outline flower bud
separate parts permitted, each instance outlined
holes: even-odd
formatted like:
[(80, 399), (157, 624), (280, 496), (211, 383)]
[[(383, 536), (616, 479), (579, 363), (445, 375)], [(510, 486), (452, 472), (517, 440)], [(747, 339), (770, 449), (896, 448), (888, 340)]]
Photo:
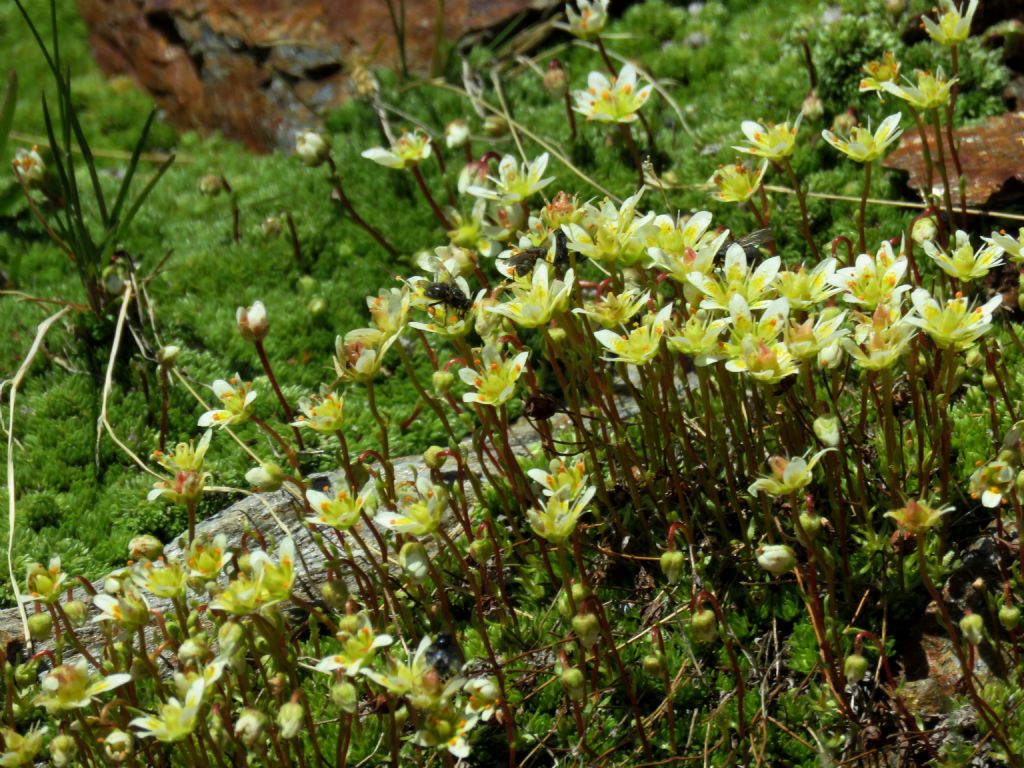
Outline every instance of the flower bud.
[(837, 134), (848, 135), (859, 124), (856, 116), (850, 109), (837, 115), (834, 119), (832, 125), (832, 132)]
[(427, 448), (422, 455), (424, 463), (430, 470), (440, 470), (448, 457), (440, 455), (447, 449), (435, 445)]
[(508, 121), (503, 117), (499, 115), (488, 115), (484, 121), (483, 128), (486, 135), (491, 138), (498, 138), (506, 135), (509, 131)]
[(477, 538), (469, 545), (469, 556), (479, 565), (484, 565), (489, 561), (493, 554), (493, 546), (490, 540), (486, 538)]
[(46, 177), (46, 166), (35, 146), (30, 151), (20, 147), (16, 152), (12, 164), (17, 176), (30, 188), (38, 187)]
[(582, 699), (584, 694), (584, 685), (585, 681), (582, 673), (577, 667), (569, 667), (562, 672), (560, 676), (560, 681), (570, 698), (577, 701)]
[(260, 223), (260, 233), (264, 238), (269, 239), (280, 235), (282, 231), (282, 226), (280, 218), (276, 216), (269, 216)]
[(438, 370), (433, 373), (432, 379), (433, 387), (437, 393), (443, 395), (449, 392), (455, 381), (455, 376), (450, 371), (442, 370)]
[(905, 0), (884, 0), (884, 5), (886, 12), (893, 16), (900, 16), (906, 9), (907, 4)]
[(127, 760), (131, 757), (133, 750), (134, 740), (133, 736), (129, 733), (119, 729), (113, 729), (106, 737), (103, 741), (104, 751), (108, 759), (116, 763), (120, 763)]
[(556, 327), (548, 329), (548, 335), (551, 341), (556, 347), (564, 344), (567, 338), (567, 331), (561, 327)]
[(330, 690), (330, 696), (332, 704), (340, 710), (348, 714), (352, 714), (356, 711), (358, 703), (358, 694), (354, 685), (346, 680), (333, 684)]
[(317, 167), (326, 161), (330, 153), (330, 142), (317, 132), (310, 130), (297, 133), (295, 148), (296, 154), (304, 165), (311, 167)]
[(1021, 611), (1018, 607), (1004, 604), (999, 608), (998, 616), (1001, 626), (1008, 631), (1013, 631), (1019, 626), (1021, 618)]
[(272, 492), (280, 489), (287, 477), (283, 469), (276, 462), (266, 461), (246, 472), (245, 479), (257, 492)]
[(52, 618), (49, 613), (35, 613), (28, 618), (28, 624), (29, 634), (32, 640), (38, 642), (47, 640), (51, 635), (53, 627), (53, 623)]
[(824, 114), (824, 105), (822, 101), (815, 91), (811, 91), (805, 98), (802, 104), (801, 111), (805, 118), (811, 121), (818, 121)]
[(662, 676), (664, 669), (663, 657), (659, 654), (647, 654), (642, 661), (642, 666), (645, 673), (652, 676)]
[(578, 614), (572, 618), (572, 628), (584, 647), (589, 650), (597, 643), (600, 633), (600, 625), (597, 616), (589, 614)]
[(233, 656), (239, 651), (244, 650), (245, 646), (245, 642), (244, 631), (241, 625), (233, 621), (229, 621), (222, 624), (218, 631), (218, 644), (220, 649), (220, 653), (225, 656)]
[(52, 764), (58, 768), (65, 768), (73, 764), (77, 755), (77, 746), (73, 737), (68, 734), (59, 734), (51, 740), (49, 747), (50, 755)]
[(83, 627), (87, 620), (88, 610), (85, 604), (79, 600), (73, 600), (63, 604), (63, 610), (67, 617), (69, 622), (73, 628), (78, 628)]
[(561, 64), (556, 60), (551, 60), (549, 67), (543, 78), (543, 85), (546, 91), (554, 97), (563, 97), (568, 91), (568, 79), (565, 71)]
[(847, 657), (844, 664), (844, 673), (848, 683), (852, 685), (863, 681), (867, 673), (869, 666), (867, 659), (859, 654), (855, 653)]
[(349, 591), (346, 584), (342, 581), (338, 580), (331, 580), (321, 584), (321, 593), (325, 603), (333, 610), (342, 610), (344, 607), (349, 597)]
[(37, 683), (39, 675), (39, 667), (38, 662), (29, 662), (29, 663), (18, 665), (15, 669), (15, 681), (19, 687), (25, 687)]
[(304, 719), (304, 712), (301, 703), (290, 701), (282, 705), (278, 713), (277, 722), (281, 738), (288, 740), (293, 738), (298, 734), (302, 727)]
[(994, 396), (999, 394), (999, 386), (997, 378), (994, 375), (986, 373), (982, 378), (982, 386), (985, 392)]
[(914, 243), (921, 245), (926, 242), (930, 242), (934, 240), (938, 232), (937, 223), (934, 217), (928, 217), (918, 218), (913, 224), (911, 230), (911, 237)]
[(678, 582), (682, 576), (685, 565), (685, 556), (683, 552), (678, 550), (667, 550), (660, 556), (659, 561), (660, 566), (669, 584), (674, 584)]
[(757, 560), (760, 567), (773, 575), (780, 575), (789, 571), (796, 565), (796, 557), (794, 552), (788, 545), (764, 545), (759, 549)]
[(813, 421), (813, 431), (818, 438), (825, 446), (834, 448), (838, 445), (840, 436), (839, 429), (839, 421), (837, 416), (820, 416)]
[(404, 544), (399, 553), (399, 565), (414, 583), (420, 584), (429, 576), (429, 556), (425, 546), (417, 541), (409, 541)]
[(173, 345), (165, 345), (158, 350), (156, 357), (159, 366), (165, 370), (168, 370), (174, 367), (180, 354), (180, 347)]
[(250, 708), (245, 708), (241, 712), (235, 724), (234, 735), (247, 747), (253, 747), (261, 737), (266, 723), (266, 716), (260, 711)]
[(456, 149), (464, 147), (468, 142), (470, 138), (470, 131), (468, 123), (464, 119), (458, 118), (448, 123), (445, 129), (445, 140), (446, 146), (450, 149)]
[(696, 642), (703, 643), (711, 642), (718, 637), (717, 620), (715, 612), (710, 609), (702, 609), (694, 614), (691, 619), (690, 624), (691, 633), (693, 638)]
[(193, 661), (202, 662), (208, 654), (208, 643), (204, 634), (199, 633), (183, 641), (178, 649), (178, 657), (180, 661), (185, 662)]
[(326, 313), (327, 309), (327, 301), (322, 297), (316, 296), (311, 298), (307, 304), (307, 311), (311, 317), (319, 317)]
[(975, 645), (979, 644), (983, 640), (984, 624), (981, 614), (967, 613), (960, 621), (960, 628), (965, 638), (970, 644)]
[(799, 515), (798, 521), (801, 529), (809, 539), (813, 539), (817, 537), (822, 525), (822, 519), (818, 514), (809, 513), (805, 511)]
[(978, 368), (984, 361), (984, 357), (977, 346), (972, 346), (967, 352), (965, 358), (965, 362), (968, 368)]
[(129, 558), (135, 561), (156, 561), (163, 553), (163, 544), (155, 536), (148, 534), (143, 534), (132, 538), (129, 543)]
[(239, 332), (243, 339), (250, 342), (262, 341), (267, 335), (269, 331), (269, 319), (264, 304), (258, 300), (250, 307), (239, 307), (236, 312), (236, 320)]
[(312, 276), (307, 274), (299, 277), (297, 281), (297, 286), (300, 292), (305, 293), (311, 293), (316, 290), (320, 283)]
[(226, 183), (224, 177), (213, 174), (209, 174), (202, 177), (199, 182), (199, 190), (201, 194), (212, 197), (216, 196), (226, 189)]

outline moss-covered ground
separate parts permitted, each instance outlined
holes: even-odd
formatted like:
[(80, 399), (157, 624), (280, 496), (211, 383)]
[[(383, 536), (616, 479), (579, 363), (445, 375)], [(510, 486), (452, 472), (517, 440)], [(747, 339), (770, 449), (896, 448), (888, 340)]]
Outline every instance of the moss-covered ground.
[[(365, 219), (383, 231), (403, 255), (396, 264), (332, 203), (324, 169), (307, 169), (286, 153), (255, 157), (222, 138), (180, 134), (158, 120), (147, 149), (155, 154), (176, 151), (176, 161), (130, 228), (122, 244), (144, 277), (165, 263), (148, 285), (161, 343), (181, 345), (180, 371), (199, 387), (237, 372), (266, 391), (257, 412), (272, 418), (275, 408), (253, 350), (234, 329), (234, 308), (261, 299), (273, 322), (266, 348), (292, 401), (334, 378), (330, 362), (336, 335), (366, 324), (365, 297), (392, 283), (395, 274), (412, 274), (414, 253), (446, 242), (410, 177), (360, 159), (360, 151), (384, 141), (370, 104), (355, 100), (325, 118), (346, 189)], [(657, 170), (678, 183), (665, 208), (715, 210), (716, 221), (742, 233), (757, 227), (749, 213), (714, 202), (699, 185), (722, 163), (733, 161), (741, 119), (795, 119), (809, 88), (801, 40), (809, 41), (825, 116), (805, 121), (795, 169), (812, 190), (858, 195), (861, 168), (838, 157), (817, 136), (835, 115), (855, 106), (861, 119), (876, 124), (889, 110), (874, 97), (855, 94), (856, 73), (864, 62), (895, 49), (907, 68), (932, 65), (933, 47), (905, 43), (896, 24), (884, 24), (880, 1), (872, 23), (860, 19), (865, 2), (842, 3), (851, 12), (828, 24), (821, 3), (789, 0), (705, 3), (696, 14), (684, 4), (650, 0), (628, 8), (606, 35), (612, 52), (636, 60), (661, 82), (679, 108), (656, 96), (645, 110), (654, 133)], [(51, 336), (19, 394), (15, 444), (18, 493), (17, 560), (63, 556), (65, 570), (93, 577), (125, 559), (128, 538), (145, 531), (167, 539), (183, 529), (185, 516), (174, 507), (144, 501), (150, 482), (109, 438), (95, 440), (102, 378), (110, 350), (80, 343), (71, 319)], [(596, 53), (566, 38), (555, 38), (537, 56), (537, 70), (504, 66), (489, 48), (473, 49), (468, 60), (483, 73), (501, 63), (502, 87), (515, 119), (570, 158), (584, 173), (621, 197), (635, 191), (636, 177), (629, 155), (611, 131), (581, 123), (578, 139), (571, 141), (563, 103), (544, 90), (538, 74), (556, 54), (577, 88), (600, 63)], [(113, 183), (152, 103), (125, 79), (104, 80), (89, 56), (85, 30), (71, 3), (60, 3), (58, 23), (83, 124), (96, 149), (106, 182)], [(0, 267), (9, 275), (11, 289), (34, 297), (84, 301), (75, 272), (28, 213), (17, 188), (6, 175), (0, 186)], [(116, 432), (134, 452), (146, 457), (158, 444), (159, 394), (154, 361), (126, 357), (116, 376), (109, 415)], [(43, 61), (12, 3), (0, 7), (0, 48), (21, 81), (12, 149), (43, 135), (39, 92), (49, 81)], [(482, 137), (482, 121), (462, 95), (426, 83), (398, 84), (393, 73), (381, 71), (382, 98), (440, 132), (455, 116), (468, 118), (475, 137)], [(1001, 112), (1004, 71), (973, 37), (962, 53), (961, 121)], [(403, 433), (397, 425), (416, 408), (415, 390), (397, 373), (381, 381), (378, 397), (391, 420), (394, 454), (412, 453), (437, 440), (441, 433), (425, 412)], [(7, 294), (0, 299), (0, 376), (11, 377), (31, 344), (35, 327), (53, 308)], [(812, 199), (810, 211), (820, 243), (853, 231), (853, 205)], [(195, 438), (201, 407), (182, 386), (172, 387), (168, 442)], [(218, 485), (243, 486), (249, 459), (224, 440), (206, 462)], [(780, 250), (789, 261), (803, 255), (795, 200), (774, 194)], [(354, 387), (346, 395), (354, 451), (375, 444), (363, 388)], [(232, 243), (230, 199), (200, 195), (198, 181), (211, 172), (228, 178), (241, 204), (242, 241)], [(868, 241), (900, 231), (907, 214), (897, 208), (870, 208)], [(299, 264), (287, 236), (262, 236), (259, 223), (284, 211), (293, 215), (302, 247)], [(871, 192), (877, 198), (912, 199), (902, 174), (877, 173)], [(598, 195), (569, 169), (553, 159), (554, 188)], [(459, 155), (451, 152), (445, 178), (431, 162), (427, 179), (439, 194), (459, 173)], [(515, 151), (511, 137), (475, 139), (476, 150)], [(334, 458), (310, 452), (308, 470), (330, 466)], [(327, 303), (323, 313), (311, 314), (308, 303), (317, 296)], [(217, 496), (204, 502), (207, 513), (231, 497)], [(459, 63), (452, 57), (448, 80), (458, 83)], [(528, 156), (543, 151), (523, 136)], [(489, 87), (483, 98), (497, 106), (498, 96)], [(908, 15), (928, 4), (912, 1)]]

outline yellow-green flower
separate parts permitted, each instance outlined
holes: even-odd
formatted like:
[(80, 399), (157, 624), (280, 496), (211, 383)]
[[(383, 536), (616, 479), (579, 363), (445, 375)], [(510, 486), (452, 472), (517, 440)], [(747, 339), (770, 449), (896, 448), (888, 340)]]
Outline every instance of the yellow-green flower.
[(179, 598), (185, 595), (189, 573), (184, 568), (179, 560), (169, 561), (163, 561), (156, 563), (147, 560), (133, 570), (133, 581), (139, 586), (147, 590), (155, 597), (165, 599)]
[(575, 497), (584, 491), (588, 477), (584, 459), (582, 455), (567, 460), (560, 458), (553, 459), (549, 464), (549, 471), (537, 468), (528, 471), (528, 476), (542, 486), (542, 492), (550, 497), (565, 487), (571, 497)]
[(809, 461), (803, 457), (798, 457), (790, 459), (780, 456), (774, 456), (768, 461), (772, 471), (772, 476), (759, 478), (749, 486), (748, 492), (755, 496), (762, 492), (772, 496), (784, 496), (798, 492), (811, 483), (813, 470), (823, 455), (833, 449), (827, 448), (814, 454)]
[(732, 355), (725, 363), (727, 370), (737, 373), (746, 373), (756, 380), (766, 384), (774, 384), (789, 376), (796, 374), (797, 370), (793, 356), (782, 342), (764, 342), (752, 336), (748, 336), (732, 348)]
[(498, 164), (498, 177), (488, 177), (495, 187), (471, 186), (466, 191), (471, 195), (505, 205), (520, 203), (538, 192), (553, 181), (554, 177), (543, 177), (550, 157), (546, 152), (532, 161), (525, 162), (520, 166), (513, 155), (505, 155)]
[(598, 263), (605, 262), (633, 265), (644, 256), (651, 225), (655, 217), (653, 211), (638, 217), (636, 209), (645, 189), (641, 189), (635, 194), (627, 198), (618, 207), (606, 198), (599, 208), (589, 203), (584, 206), (582, 223), (568, 223), (562, 228), (568, 237), (568, 248)]
[(337, 638), (342, 647), (339, 652), (321, 659), (314, 668), (319, 672), (332, 673), (341, 670), (350, 677), (358, 674), (363, 667), (371, 662), (377, 649), (392, 644), (393, 638), (390, 634), (376, 632), (368, 615), (364, 612), (343, 617), (340, 623), (340, 627)]
[(243, 423), (249, 419), (257, 393), (251, 389), (251, 383), (241, 381), (237, 374), (228, 381), (218, 379), (213, 383), (212, 388), (215, 395), (224, 404), (224, 409), (214, 409), (203, 414), (198, 421), (198, 426), (203, 427), (216, 426), (222, 428), (229, 425)]
[(138, 735), (142, 738), (153, 737), (162, 742), (171, 743), (180, 741), (192, 734), (199, 722), (199, 715), (205, 690), (205, 679), (199, 676), (188, 688), (184, 703), (173, 697), (158, 705), (159, 716), (144, 716), (133, 719), (129, 725), (139, 729)]
[(90, 673), (85, 661), (81, 660), (72, 664), (65, 664), (55, 667), (47, 673), (41, 684), (41, 693), (35, 698), (35, 703), (44, 707), (50, 715), (54, 715), (89, 706), (93, 698), (127, 683), (131, 680), (131, 675), (126, 673), (114, 673), (103, 675)]
[(1013, 491), (1017, 474), (1015, 469), (1007, 462), (997, 458), (979, 467), (972, 475), (970, 479), (969, 492), (972, 498), (981, 498), (982, 504), (987, 508), (996, 508), (1003, 502), (1004, 498), (1010, 495)]
[(742, 121), (741, 129), (748, 141), (748, 145), (732, 147), (740, 152), (765, 158), (772, 161), (779, 161), (793, 154), (795, 147), (795, 142), (802, 114), (791, 127), (788, 122), (777, 124), (770, 123), (763, 125), (754, 121)]
[(637, 88), (637, 69), (632, 65), (626, 62), (616, 76), (608, 77), (602, 72), (593, 71), (589, 74), (587, 90), (574, 91), (575, 111), (584, 115), (586, 119), (601, 122), (629, 123), (638, 119), (638, 112), (651, 95), (652, 85)]
[(337, 481), (337, 487), (331, 496), (312, 489), (306, 491), (306, 498), (314, 514), (306, 519), (307, 523), (328, 526), (342, 531), (347, 530), (358, 522), (363, 510), (374, 491), (372, 483), (368, 483), (358, 495), (354, 495), (351, 488), (343, 481)]
[(847, 313), (833, 310), (823, 312), (816, 317), (810, 315), (802, 323), (792, 319), (784, 331), (784, 341), (789, 352), (798, 360), (806, 360), (816, 357), (821, 351), (847, 335), (849, 331), (841, 326)]
[(900, 112), (886, 117), (874, 132), (860, 126), (854, 127), (849, 140), (843, 140), (827, 129), (822, 131), (822, 136), (830, 145), (857, 162), (865, 163), (872, 162), (882, 156), (890, 145), (898, 139), (903, 130), (899, 128)]
[(367, 304), (373, 326), (383, 333), (392, 335), (400, 333), (405, 327), (408, 317), (411, 299), (407, 285), (401, 287), (395, 287), (380, 290), (377, 296), (367, 297)]
[(887, 51), (884, 55), (882, 60), (873, 60), (864, 65), (863, 70), (868, 76), (860, 81), (859, 92), (876, 92), (881, 100), (884, 89), (882, 83), (897, 83), (901, 65), (895, 58), (891, 51)]
[(555, 314), (559, 314), (566, 311), (574, 283), (574, 272), (570, 268), (563, 279), (550, 280), (554, 269), (547, 261), (538, 261), (534, 266), (529, 283), (523, 278), (512, 283), (511, 290), (514, 296), (512, 300), (488, 307), (487, 311), (507, 317), (518, 326), (525, 328), (535, 328), (546, 326)]
[(211, 540), (208, 533), (201, 532), (196, 537), (185, 554), (185, 564), (189, 571), (189, 576), (207, 582), (216, 580), (227, 563), (232, 559), (233, 555), (228, 549), (226, 535), (219, 534)]
[(448, 490), (444, 486), (433, 484), (427, 476), (419, 476), (414, 483), (408, 484), (415, 490), (403, 490), (398, 498), (398, 510), (385, 509), (379, 512), (374, 519), (375, 523), (382, 527), (414, 536), (423, 536), (431, 534), (438, 530), (448, 506), (449, 496)]
[(854, 266), (839, 269), (829, 278), (829, 282), (845, 291), (843, 298), (846, 302), (859, 304), (869, 309), (898, 302), (900, 296), (911, 287), (901, 282), (906, 272), (908, 264), (901, 244), (899, 258), (895, 255), (891, 244), (885, 240), (873, 258), (870, 254), (861, 254), (857, 256)]
[(530, 353), (526, 350), (509, 359), (503, 359), (498, 346), (489, 344), (484, 346), (475, 368), (462, 368), (458, 373), (463, 382), (476, 390), (463, 394), (463, 401), (497, 407), (508, 401), (515, 394), (516, 383), (523, 372)]
[(966, 232), (958, 230), (955, 234), (955, 247), (948, 254), (936, 245), (935, 241), (925, 241), (922, 246), (927, 255), (936, 262), (941, 269), (949, 275), (965, 282), (984, 277), (992, 269), (1002, 264), (1003, 249), (997, 244), (991, 243), (975, 251)]
[(68, 577), (62, 569), (60, 556), (53, 556), (46, 567), (39, 563), (32, 563), (27, 570), (26, 582), (27, 594), (21, 597), (21, 602), (32, 602), (37, 601), (48, 604), (56, 603), (60, 601), (64, 583)]
[(279, 547), (278, 557), (276, 561), (262, 549), (251, 554), (250, 561), (254, 576), (260, 586), (261, 611), (290, 598), (292, 586), (294, 582), (295, 548), (294, 541), (290, 538), (286, 538)]
[(191, 443), (177, 443), (173, 454), (169, 455), (155, 450), (150, 457), (171, 473), (173, 478), (155, 482), (147, 497), (150, 502), (164, 496), (170, 502), (183, 505), (193, 502), (201, 496), (209, 474), (202, 471), (203, 461), (211, 440), (212, 431), (207, 429), (196, 447)]
[(945, 307), (941, 307), (938, 301), (933, 298), (925, 288), (919, 288), (912, 293), (911, 299), (919, 317), (907, 317), (906, 322), (921, 328), (933, 341), (938, 347), (956, 350), (963, 350), (974, 344), (978, 338), (991, 328), (993, 312), (1003, 303), (1002, 295), (998, 294), (984, 304), (971, 309), (966, 298), (960, 295), (947, 301)]
[(709, 185), (713, 187), (712, 196), (719, 201), (728, 202), (744, 203), (751, 199), (761, 186), (768, 164), (767, 160), (757, 169), (750, 169), (744, 163), (738, 162), (736, 164), (721, 166), (708, 181)]
[(959, 79), (946, 80), (941, 66), (934, 75), (928, 71), (916, 70), (916, 85), (904, 77), (905, 85), (900, 85), (894, 82), (885, 82), (880, 84), (883, 90), (907, 102), (912, 106), (920, 110), (934, 109), (946, 104), (950, 98), (951, 88)]
[(694, 365), (702, 367), (718, 361), (724, 357), (720, 340), (723, 329), (729, 325), (729, 318), (711, 318), (708, 312), (698, 311), (691, 314), (683, 324), (667, 340), (669, 349), (693, 359)]
[(978, 0), (971, 0), (965, 14), (962, 4), (958, 9), (952, 0), (940, 0), (941, 8), (946, 10), (936, 21), (927, 16), (922, 17), (923, 24), (929, 36), (939, 44), (948, 47), (957, 46), (965, 42), (970, 34), (970, 29), (973, 18), (978, 6)]
[(31, 729), (23, 735), (10, 728), (0, 728), (5, 746), (4, 750), (0, 757), (0, 768), (16, 768), (33, 764), (34, 759), (41, 747), (43, 738), (48, 729), (46, 726)]
[(567, 4), (565, 10), (571, 34), (583, 40), (592, 40), (598, 37), (606, 25), (608, 17), (607, 11), (609, 0), (577, 0), (578, 12), (574, 11), (571, 5)]
[(910, 342), (916, 334), (915, 326), (901, 313), (899, 308), (882, 304), (878, 306), (870, 317), (855, 312), (860, 321), (855, 327), (852, 338), (845, 338), (841, 340), (842, 349), (849, 354), (857, 366), (866, 370), (878, 371), (892, 367), (905, 353)]
[(671, 315), (673, 304), (669, 303), (656, 313), (648, 313), (643, 322), (624, 335), (609, 329), (596, 330), (593, 334), (600, 344), (614, 354), (605, 360), (636, 365), (645, 365), (658, 353), (661, 338), (665, 334)]
[(1024, 261), (1024, 227), (1021, 227), (1018, 232), (1018, 237), (1014, 238), (1003, 230), (997, 232), (993, 232), (991, 238), (982, 238), (985, 242), (994, 247), (997, 247), (1006, 254), (1011, 261), (1018, 263)]
[(953, 510), (955, 507), (933, 508), (923, 500), (909, 500), (905, 507), (887, 512), (885, 516), (893, 519), (900, 528), (909, 533), (918, 535), (927, 533), (930, 529), (940, 523), (942, 516)]
[(430, 157), (432, 149), (430, 137), (418, 129), (411, 132), (403, 132), (389, 150), (379, 147), (368, 149), (362, 152), (362, 156), (386, 167), (400, 170), (417, 165)]
[[(429, 635), (423, 637), (415, 653), (404, 661), (398, 661), (393, 655), (388, 658), (387, 673), (379, 673), (364, 666), (360, 671), (364, 675), (399, 699), (404, 696), (414, 708), (420, 711), (430, 711), (441, 702), (445, 691), (428, 657), (428, 651), (434, 640)], [(459, 680), (457, 685), (461, 685), (463, 681)]]
[(332, 434), (342, 429), (344, 422), (344, 402), (342, 396), (334, 392), (329, 392), (325, 394), (300, 398), (298, 406), (301, 413), (291, 425), (298, 427), (305, 427), (324, 434)]
[(773, 286), (780, 297), (786, 298), (792, 310), (808, 310), (824, 302), (841, 290), (832, 283), (831, 279), (836, 270), (836, 260), (828, 257), (809, 271), (802, 264), (795, 270), (783, 270), (777, 274)]
[(641, 311), (645, 308), (650, 296), (649, 292), (641, 294), (634, 290), (628, 289), (621, 293), (607, 292), (594, 302), (587, 302), (583, 308), (573, 308), (573, 313), (587, 316), (596, 322), (603, 328), (612, 329), (628, 325), (631, 320)]
[(526, 513), (531, 527), (536, 534), (551, 544), (559, 545), (567, 541), (574, 531), (578, 521), (596, 492), (596, 488), (592, 487), (587, 488), (576, 498), (571, 495), (568, 487), (562, 487), (547, 498), (545, 506), (542, 510), (531, 509)]
[(336, 337), (334, 363), (336, 372), (339, 378), (345, 381), (368, 382), (374, 379), (379, 372), (383, 362), (384, 355), (399, 338), (399, 334), (387, 334), (375, 328), (364, 328), (351, 331), (343, 337)]
[(705, 296), (699, 305), (703, 309), (728, 310), (733, 296), (740, 296), (754, 309), (761, 308), (769, 303), (768, 295), (778, 274), (781, 264), (781, 258), (777, 256), (767, 258), (753, 270), (749, 268), (745, 251), (741, 245), (734, 243), (727, 250), (721, 274), (718, 278), (699, 272), (694, 272), (688, 275), (688, 281)]

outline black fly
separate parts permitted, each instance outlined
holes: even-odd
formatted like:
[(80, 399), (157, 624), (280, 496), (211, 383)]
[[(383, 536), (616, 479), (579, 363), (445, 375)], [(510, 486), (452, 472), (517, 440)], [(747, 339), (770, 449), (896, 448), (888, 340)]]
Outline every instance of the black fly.
[(434, 282), (426, 286), (423, 293), (426, 297), (433, 300), (431, 307), (442, 305), (452, 308), (461, 318), (472, 308), (473, 302), (458, 286), (450, 282)]
[(774, 242), (774, 236), (770, 228), (762, 228), (735, 240), (729, 239), (721, 246), (716, 254), (716, 258), (723, 258), (732, 245), (740, 245), (743, 249), (748, 259), (751, 259), (757, 256), (760, 247), (770, 242)]
[(442, 631), (426, 651), (425, 659), (442, 679), (452, 675), (458, 674), (465, 662), (464, 654), (453, 635)]
[[(542, 258), (546, 258), (547, 250), (546, 246), (538, 246), (520, 250), (507, 261), (518, 277), (523, 277), (529, 274), (537, 261)], [(553, 234), (555, 242), (554, 257), (553, 265), (561, 271), (569, 264), (567, 240), (566, 235), (561, 229), (556, 229)]]

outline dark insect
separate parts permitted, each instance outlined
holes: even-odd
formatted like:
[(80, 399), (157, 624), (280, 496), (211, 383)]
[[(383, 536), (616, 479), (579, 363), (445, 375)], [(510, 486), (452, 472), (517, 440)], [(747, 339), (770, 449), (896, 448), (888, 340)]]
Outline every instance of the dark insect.
[(554, 265), (559, 269), (564, 269), (569, 263), (569, 255), (567, 241), (567, 237), (561, 229), (557, 229), (554, 234), (555, 242)]
[(461, 318), (472, 308), (472, 302), (458, 286), (449, 282), (435, 282), (429, 284), (424, 291), (424, 296), (435, 301), (430, 306), (444, 305), (454, 309)]
[(463, 652), (453, 635), (442, 631), (426, 651), (425, 660), (442, 678), (459, 673), (465, 661)]
[(727, 239), (719, 249), (716, 254), (716, 258), (723, 258), (731, 246), (735, 244), (740, 245), (743, 249), (748, 259), (752, 259), (758, 255), (760, 247), (770, 242), (774, 242), (774, 236), (770, 228), (764, 228), (755, 231), (736, 240)]
[(511, 265), (517, 277), (522, 277), (528, 275), (532, 270), (537, 260), (546, 256), (547, 249), (542, 246), (538, 246), (521, 250), (510, 258), (507, 262)]
[(539, 394), (530, 397), (526, 402), (523, 409), (523, 413), (528, 419), (532, 419), (536, 421), (544, 421), (553, 417), (560, 409), (560, 405), (551, 395)]

